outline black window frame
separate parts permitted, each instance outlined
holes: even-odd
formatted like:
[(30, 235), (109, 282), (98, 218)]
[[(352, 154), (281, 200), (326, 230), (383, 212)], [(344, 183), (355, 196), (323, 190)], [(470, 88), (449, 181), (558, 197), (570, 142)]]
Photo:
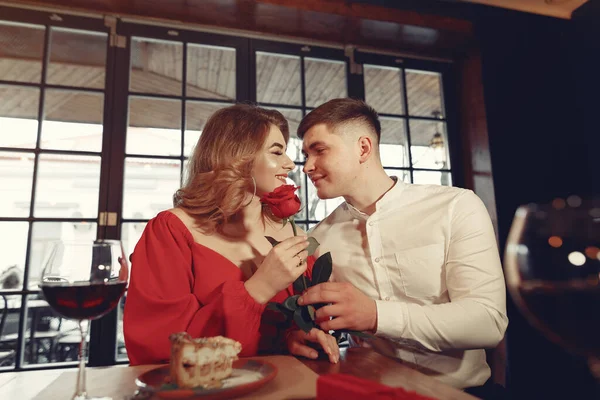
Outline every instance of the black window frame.
[[(27, 248), (24, 266), (22, 290), (0, 290), (0, 295), (12, 296), (21, 295), (21, 307), (19, 315), (19, 325), (14, 368), (0, 370), (0, 372), (60, 368), (78, 365), (76, 362), (41, 365), (35, 364), (23, 365), (25, 350), (25, 334), (27, 322), (27, 304), (29, 295), (41, 294), (39, 290), (28, 290), (29, 282), (30, 260), (33, 226), (34, 222), (86, 222), (97, 223), (97, 239), (104, 238), (104, 227), (100, 226), (99, 218), (50, 218), (34, 217), (37, 176), (40, 154), (92, 155), (101, 157), (100, 176), (106, 176), (110, 167), (106, 150), (110, 147), (111, 135), (107, 132), (112, 122), (112, 92), (109, 84), (113, 70), (111, 66), (114, 61), (114, 49), (110, 47), (110, 28), (101, 16), (96, 17), (65, 14), (0, 6), (1, 21), (45, 26), (41, 76), (39, 83), (32, 83), (0, 80), (0, 85), (21, 87), (40, 88), (37, 118), (38, 124), (35, 149), (23, 148), (0, 147), (0, 151), (33, 153), (35, 158), (32, 180), (29, 217), (0, 217), (0, 221), (28, 222)], [(82, 92), (100, 93), (104, 95), (102, 148), (100, 152), (41, 149), (42, 123), (44, 119), (44, 105), (46, 89), (61, 89)], [(52, 28), (72, 29), (87, 32), (95, 32), (107, 34), (105, 78), (105, 84), (103, 89), (46, 84), (46, 79)], [(101, 179), (99, 185), (98, 213), (106, 208), (107, 198), (106, 183)]]
[[(130, 57), (132, 36), (177, 42), (188, 43), (236, 48), (236, 102), (256, 101), (256, 51), (299, 56), (301, 61), (302, 102), (300, 106), (265, 103), (257, 103), (265, 107), (299, 110), (304, 115), (313, 108), (306, 106), (304, 57), (345, 62), (348, 97), (365, 99), (363, 75), (354, 73), (351, 63), (398, 67), (405, 69), (425, 70), (440, 73), (442, 77), (442, 87), (451, 167), (452, 185), (462, 187), (465, 181), (462, 165), (458, 113), (456, 66), (451, 62), (416, 59), (409, 57), (380, 54), (366, 50), (346, 49), (340, 45), (325, 46), (308, 43), (271, 40), (209, 32), (188, 26), (178, 26), (174, 23), (154, 24), (117, 19), (113, 31), (102, 17), (84, 16), (0, 6), (0, 20), (46, 26), (42, 76), (40, 84), (0, 81), (1, 84), (41, 88), (38, 121), (43, 121), (44, 88), (55, 88), (104, 92), (103, 132), (98, 212), (115, 212), (119, 216), (115, 226), (101, 226), (97, 217), (88, 221), (97, 223), (97, 238), (102, 239), (121, 239), (121, 227), (123, 223), (144, 223), (147, 219), (122, 218), (123, 204), (125, 159), (130, 156), (125, 153), (129, 95), (182, 100), (181, 128), (182, 149), (180, 157), (143, 155), (138, 157), (177, 159), (184, 163), (183, 136), (186, 130), (186, 100), (231, 103), (212, 99), (186, 96), (186, 58), (184, 54), (181, 96), (160, 95), (129, 92)], [(50, 27), (58, 27), (101, 32), (109, 35), (106, 58), (105, 85), (104, 90), (49, 85), (45, 83)], [(27, 297), (40, 291), (26, 290), (28, 282), (30, 248), (33, 222), (42, 221), (68, 221), (79, 222), (83, 219), (55, 218), (33, 218), (38, 159), (40, 152), (78, 154), (78, 152), (40, 149), (41, 123), (37, 133), (37, 144), (35, 149), (0, 148), (4, 151), (35, 153), (32, 194), (29, 218), (0, 217), (0, 221), (25, 221), (29, 223), (23, 290), (0, 290), (0, 294), (22, 295), (16, 360), (14, 367), (0, 370), (0, 372), (71, 367), (77, 363), (43, 364), (23, 365), (21, 359), (24, 353)], [(88, 366), (100, 366), (129, 363), (117, 360), (117, 308), (103, 318), (91, 322)], [(111, 34), (124, 37), (126, 47), (110, 46)], [(319, 221), (310, 219), (307, 212), (306, 219), (297, 221), (308, 226)], [(399, 170), (418, 170), (411, 165), (407, 168), (394, 167)], [(301, 160), (294, 162), (300, 169), (305, 162)], [(410, 135), (407, 116), (405, 116), (408, 139)], [(307, 205), (308, 195), (307, 189), (302, 203)], [(410, 117), (416, 119), (436, 120), (430, 117)], [(403, 84), (405, 105), (407, 86)], [(306, 188), (309, 184), (304, 176)]]
[[(251, 101), (265, 108), (273, 108), (300, 111), (303, 117), (315, 107), (306, 106), (306, 96), (305, 69), (304, 58), (316, 58), (325, 61), (331, 61), (344, 62), (346, 65), (346, 85), (348, 96), (351, 96), (350, 81), (350, 69), (347, 57), (343, 48), (317, 46), (310, 44), (290, 43), (275, 41), (250, 39), (250, 59), (249, 63), (253, 70), (251, 73)], [(265, 103), (257, 102), (256, 95), (257, 95), (256, 52), (261, 52), (300, 57), (300, 65), (301, 105), (292, 105), (273, 103)], [(306, 229), (320, 221), (311, 218), (307, 209), (305, 218), (298, 218), (294, 220), (301, 226)], [(303, 181), (299, 184), (304, 187), (301, 203), (305, 206), (309, 204), (308, 200), (309, 184), (307, 176), (302, 173)], [(301, 169), (305, 163), (305, 159), (294, 161), (296, 167)]]
[[(383, 54), (365, 51), (357, 51), (355, 55), (355, 62), (361, 65), (367, 64), (371, 65), (398, 68), (402, 70), (402, 88), (404, 100), (404, 114), (391, 114), (379, 113), (380, 117), (403, 118), (405, 122), (405, 129), (409, 150), (411, 145), (410, 120), (417, 120), (437, 122), (445, 122), (448, 140), (448, 154), (450, 161), (450, 168), (437, 169), (417, 168), (413, 167), (411, 151), (408, 151), (409, 161), (409, 167), (383, 166), (390, 170), (409, 171), (412, 183), (414, 171), (439, 171), (448, 172), (452, 179), (452, 186), (463, 187), (465, 182), (463, 173), (459, 135), (458, 106), (458, 97), (456, 74), (456, 64), (449, 61), (436, 60), (416, 59), (401, 55)], [(408, 102), (406, 79), (406, 70), (414, 70), (431, 72), (440, 74), (441, 82), (442, 118), (423, 116), (411, 115)], [(361, 99), (365, 100), (364, 85)]]

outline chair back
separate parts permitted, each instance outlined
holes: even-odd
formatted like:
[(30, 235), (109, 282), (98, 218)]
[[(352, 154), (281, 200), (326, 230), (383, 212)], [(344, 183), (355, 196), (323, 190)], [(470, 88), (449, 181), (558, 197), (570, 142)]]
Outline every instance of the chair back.
[(2, 310), (2, 314), (0, 317), (0, 339), (2, 336), (3, 332), (5, 323), (8, 316), (8, 303), (6, 295), (2, 294), (1, 296), (4, 304), (4, 306)]
[(491, 369), (493, 382), (502, 386), (506, 387), (506, 337), (493, 349), (486, 350), (487, 362)]

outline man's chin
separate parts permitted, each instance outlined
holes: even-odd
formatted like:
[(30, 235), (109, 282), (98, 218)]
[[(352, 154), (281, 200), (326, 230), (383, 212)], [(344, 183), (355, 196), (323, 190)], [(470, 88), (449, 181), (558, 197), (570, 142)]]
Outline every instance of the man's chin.
[(324, 200), (333, 199), (331, 198), (339, 197), (338, 195), (334, 195), (332, 192), (324, 190), (325, 189), (317, 189), (317, 197), (318, 195), (319, 199)]

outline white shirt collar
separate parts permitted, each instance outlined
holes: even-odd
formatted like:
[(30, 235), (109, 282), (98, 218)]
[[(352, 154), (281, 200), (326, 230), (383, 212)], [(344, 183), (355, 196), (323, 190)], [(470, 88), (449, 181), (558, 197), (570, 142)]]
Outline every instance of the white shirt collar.
[[(375, 213), (385, 211), (387, 205), (391, 202), (396, 202), (400, 195), (403, 191), (406, 185), (402, 180), (400, 180), (395, 176), (391, 176), (395, 183), (376, 203), (376, 209)], [(367, 220), (370, 216), (354, 207), (350, 203), (346, 202), (346, 209), (354, 218), (363, 220)]]

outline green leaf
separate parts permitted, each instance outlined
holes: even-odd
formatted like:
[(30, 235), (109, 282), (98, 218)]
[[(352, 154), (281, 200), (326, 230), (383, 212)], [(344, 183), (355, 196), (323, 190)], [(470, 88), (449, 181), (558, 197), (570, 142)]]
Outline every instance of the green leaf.
[(315, 285), (328, 281), (331, 275), (332, 271), (332, 258), (330, 252), (327, 252), (319, 257), (316, 261), (313, 267), (312, 276), (312, 281), (313, 285)]
[(289, 296), (286, 300), (285, 298), (284, 302), (280, 304), (286, 309), (292, 312), (293, 312), (298, 309), (299, 305), (298, 306), (297, 299), (301, 296), (297, 295), (293, 295), (295, 296)]
[(282, 227), (285, 227), (286, 223), (287, 225), (288, 220), (289, 219), (285, 218), (282, 220)]
[(312, 256), (320, 244), (314, 237), (310, 236), (308, 239), (309, 244), (307, 248), (308, 256)]
[(281, 243), (279, 242), (275, 239), (269, 236), (265, 236), (265, 237), (270, 243), (274, 248), (277, 244)]
[[(295, 280), (293, 284), (293, 288), (295, 293), (303, 293), (305, 289), (304, 286), (303, 280), (303, 276), (304, 275), (300, 276)], [(305, 277), (307, 283), (307, 287), (310, 287), (310, 279), (307, 277)]]
[(277, 326), (281, 326), (283, 327), (289, 325), (289, 323), (293, 318), (293, 312), (287, 309), (281, 304), (273, 302), (267, 303), (267, 309), (276, 312), (276, 315), (272, 317), (272, 321), (268, 322)]
[(314, 322), (311, 318), (310, 313), (307, 306), (303, 306), (298, 308), (294, 312), (294, 321), (299, 328), (308, 333), (313, 328), (316, 326)]
[(285, 314), (285, 313), (289, 311), (283, 307), (282, 304), (274, 302), (269, 302), (267, 305), (267, 309)]

